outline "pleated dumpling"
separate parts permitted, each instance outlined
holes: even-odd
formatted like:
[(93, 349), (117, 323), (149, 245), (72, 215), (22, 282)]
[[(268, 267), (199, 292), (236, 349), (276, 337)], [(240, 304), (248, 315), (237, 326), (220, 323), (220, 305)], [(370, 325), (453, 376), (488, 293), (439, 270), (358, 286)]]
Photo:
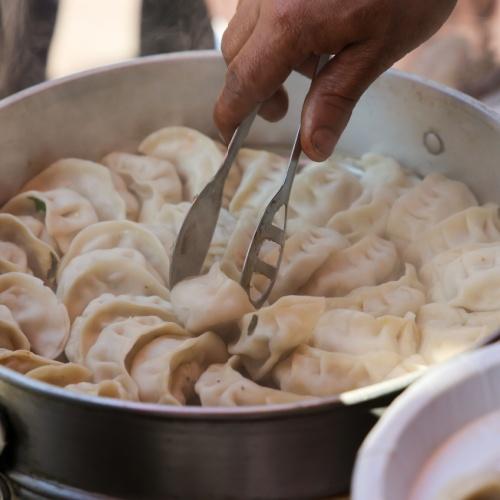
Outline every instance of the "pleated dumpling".
[(289, 206), (289, 219), (288, 227), (291, 233), (301, 228), (309, 226), (324, 226), (331, 218), (335, 214), (346, 209), (361, 195), (362, 189), (360, 182), (355, 176), (341, 168), (330, 160), (329, 162), (317, 164), (313, 163), (308, 165), (297, 175), (293, 185)]
[(174, 165), (168, 161), (148, 156), (130, 154), (126, 153), (115, 152), (108, 155), (101, 161), (124, 180), (129, 192), (139, 200), (140, 210), (138, 221), (144, 223), (151, 223), (155, 218), (158, 212), (165, 203), (180, 203), (182, 199), (182, 184)]
[(0, 304), (8, 308), (15, 321), (28, 340), (33, 352), (47, 358), (56, 359), (63, 350), (69, 334), (69, 321), (66, 309), (57, 299), (54, 293), (38, 279), (23, 273), (8, 273), (0, 276)]
[(387, 315), (404, 317), (408, 312), (416, 313), (426, 303), (426, 297), (424, 288), (418, 279), (417, 273), (414, 267), (410, 264), (406, 264), (405, 273), (398, 281), (391, 281), (375, 286), (361, 287), (354, 290), (344, 297), (336, 297), (327, 299), (326, 305), (328, 309), (352, 309), (367, 313), (377, 317)]
[(302, 290), (304, 294), (331, 297), (344, 295), (359, 287), (377, 285), (390, 279), (399, 271), (400, 263), (397, 251), (393, 243), (374, 235), (369, 235), (350, 247), (333, 253), (315, 273)]
[(273, 371), (273, 378), (281, 390), (298, 394), (322, 397), (332, 396), (347, 391), (363, 387), (383, 380), (402, 360), (398, 354), (392, 351), (381, 351), (355, 355), (343, 353), (330, 352), (305, 345), (301, 345), (275, 367)]
[(0, 304), (0, 349), (19, 350), (30, 350), (30, 344), (28, 339), (14, 318), (10, 310), (7, 306)]
[(69, 263), (76, 257), (97, 250), (103, 250), (120, 248), (137, 250), (142, 255), (148, 264), (161, 279), (164, 284), (168, 283), (169, 276), (170, 260), (164, 247), (154, 233), (137, 223), (129, 221), (108, 221), (95, 224), (81, 231), (73, 241), (62, 261), (59, 268), (59, 277)]
[(216, 407), (226, 407), (249, 406), (293, 403), (310, 399), (308, 396), (302, 396), (262, 386), (243, 376), (237, 369), (241, 362), (237, 356), (233, 356), (224, 364), (213, 364), (202, 374), (196, 383), (195, 390), (203, 406)]
[(81, 314), (87, 305), (94, 299), (106, 293), (117, 295), (127, 294), (131, 295), (156, 296), (168, 300), (170, 295), (168, 289), (163, 286), (160, 280), (149, 271), (144, 256), (134, 249), (117, 249), (97, 250), (75, 257), (67, 266), (61, 276), (56, 293), (65, 305), (72, 321)]
[(475, 243), (487, 243), (500, 241), (500, 227), (499, 206), (495, 204), (487, 204), (483, 206), (469, 208), (452, 215), (429, 229), (419, 236), (417, 240), (407, 247), (404, 254), (404, 259), (418, 267), (426, 263), (439, 254), (449, 250), (458, 248)]
[(126, 391), (120, 383), (115, 380), (105, 380), (97, 383), (87, 382), (81, 382), (74, 384), (70, 384), (65, 387), (66, 390), (76, 393), (89, 396), (100, 397), (124, 400), (127, 400), (128, 396)]
[(297, 346), (308, 342), (325, 307), (325, 299), (317, 297), (289, 296), (280, 299), (272, 305), (261, 309), (255, 313), (249, 313), (240, 321), (241, 335), (237, 342), (229, 346), (229, 353), (241, 356), (242, 362), (245, 368), (254, 380), (259, 380), (266, 376), (279, 361)]
[(359, 355), (372, 352), (387, 351), (394, 352), (404, 358), (416, 353), (420, 340), (414, 313), (409, 313), (403, 318), (392, 316), (381, 316), (377, 318), (367, 313), (348, 309), (332, 309), (322, 315), (316, 325), (310, 340), (310, 345), (319, 349), (346, 354)]
[(220, 269), (219, 265), (215, 264), (211, 269), (208, 274), (193, 278), (187, 279), (177, 284), (171, 291), (171, 300), (176, 316), (188, 331), (194, 334), (198, 334), (208, 331), (215, 331), (224, 335), (227, 328), (231, 328), (241, 317), (254, 310), (247, 294), (239, 284), (226, 276)]
[(216, 263), (222, 262), (228, 243), (234, 232), (237, 224), (237, 220), (234, 215), (224, 208), (221, 208), (218, 221), (208, 251), (202, 270), (202, 273), (208, 272), (211, 267)]
[(148, 338), (160, 335), (187, 338), (187, 333), (178, 324), (166, 322), (155, 316), (143, 316), (141, 317), (128, 318), (110, 324), (104, 328), (86, 355), (84, 363), (93, 373), (93, 382), (97, 383), (107, 380), (114, 380), (122, 386), (127, 395), (127, 399), (134, 400), (139, 400), (139, 388), (131, 376), (127, 363), (127, 357), (139, 340), (146, 337)]
[(60, 188), (67, 188), (77, 192), (91, 203), (100, 220), (117, 220), (126, 218), (126, 204), (115, 188), (110, 172), (105, 166), (90, 161), (70, 158), (60, 160), (48, 167), (23, 186), (22, 191), (48, 191)]
[(87, 368), (81, 365), (74, 363), (62, 363), (55, 365), (47, 365), (32, 369), (26, 373), (27, 377), (59, 387), (65, 387), (71, 384), (76, 384), (88, 382), (92, 379), (92, 372)]
[(66, 355), (70, 361), (82, 363), (91, 346), (95, 343), (103, 329), (110, 324), (129, 318), (145, 316), (155, 316), (166, 322), (177, 322), (171, 304), (167, 301), (155, 296), (150, 297), (127, 295), (116, 296), (111, 294), (104, 294), (90, 302), (81, 315), (74, 321), (65, 350)]
[(210, 138), (195, 130), (184, 127), (168, 127), (155, 132), (146, 138), (139, 147), (139, 151), (146, 155), (166, 160), (174, 165), (183, 184), (184, 201), (192, 201), (213, 177), (221, 165), (224, 157), (220, 147)]
[(127, 357), (127, 366), (133, 379), (137, 385), (141, 401), (154, 403), (180, 405), (190, 404), (195, 396), (195, 384), (201, 375), (210, 365), (225, 362), (228, 356), (226, 347), (223, 341), (213, 332), (207, 332), (196, 338), (175, 337), (171, 335), (160, 335), (149, 338), (145, 337), (138, 342), (134, 349)]
[(64, 363), (38, 355), (26, 349), (13, 350), (2, 348), (0, 348), (0, 366), (8, 368), (19, 373), (24, 374), (41, 367), (48, 366), (60, 366)]
[[(286, 240), (278, 276), (269, 298), (270, 302), (274, 302), (280, 297), (294, 294), (306, 284), (318, 268), (336, 251), (346, 248), (349, 244), (346, 239), (335, 231), (325, 228), (311, 227), (296, 231), (291, 237)], [(271, 252), (266, 253), (264, 260), (268, 260), (275, 263), (279, 253), (277, 248), (273, 247)]]
[(34, 191), (28, 191), (21, 193), (13, 198), (3, 207), (2, 211), (16, 216), (31, 217), (40, 221), (44, 227), (44, 231), (56, 244), (61, 253), (65, 253), (74, 237), (84, 228), (98, 222), (97, 214), (89, 201), (78, 193), (69, 189), (60, 188), (44, 192)]
[(247, 149), (241, 149), (238, 155), (237, 161), (243, 171), (243, 176), (240, 184), (229, 205), (229, 210), (233, 213), (239, 215), (244, 211), (259, 212), (265, 207), (277, 191), (284, 180), (287, 163), (285, 159), (277, 155), (264, 151), (259, 151)]
[(417, 239), (427, 230), (448, 217), (456, 213), (478, 204), (475, 197), (466, 185), (460, 182), (451, 180), (437, 173), (433, 173), (425, 177), (423, 181), (397, 199), (391, 210), (387, 225), (387, 234), (391, 240), (395, 242), (400, 249), (404, 249), (408, 244)]
[(428, 363), (435, 363), (442, 362), (470, 348), (474, 345), (500, 329), (500, 310), (488, 312), (471, 312), (442, 303), (431, 303), (422, 307), (417, 316), (417, 323), (421, 333), (421, 343), (419, 353)]
[(0, 273), (11, 272), (22, 272), (32, 274), (41, 279), (49, 285), (53, 286), (59, 260), (53, 249), (48, 245), (34, 236), (30, 230), (17, 218), (9, 214), (0, 214)]
[(420, 277), (427, 290), (428, 299), (432, 302), (444, 302), (456, 307), (460, 307), (473, 311), (494, 311), (499, 309), (500, 299), (500, 242), (488, 244), (475, 244), (448, 251), (438, 255), (420, 269)]
[(157, 225), (161, 225), (167, 228), (172, 233), (176, 235), (178, 234), (187, 215), (192, 205), (189, 201), (175, 204), (170, 203), (164, 204), (154, 219), (153, 224)]

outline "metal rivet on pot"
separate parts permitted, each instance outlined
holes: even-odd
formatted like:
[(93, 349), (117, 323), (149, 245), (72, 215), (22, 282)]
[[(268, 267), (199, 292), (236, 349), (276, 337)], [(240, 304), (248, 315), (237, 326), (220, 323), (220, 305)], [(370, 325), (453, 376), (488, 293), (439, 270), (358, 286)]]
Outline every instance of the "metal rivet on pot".
[(426, 148), (430, 154), (435, 155), (439, 155), (443, 153), (445, 149), (443, 141), (437, 133), (433, 131), (429, 131), (424, 134), (423, 142)]

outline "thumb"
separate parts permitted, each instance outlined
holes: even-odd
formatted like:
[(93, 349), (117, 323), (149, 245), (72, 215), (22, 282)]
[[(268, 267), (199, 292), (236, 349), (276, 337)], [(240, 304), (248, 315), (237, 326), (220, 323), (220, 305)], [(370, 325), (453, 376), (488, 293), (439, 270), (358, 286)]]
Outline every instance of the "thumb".
[(331, 155), (343, 131), (347, 125), (353, 110), (359, 99), (369, 86), (385, 69), (376, 53), (366, 45), (351, 45), (336, 55), (318, 75), (312, 84), (305, 101), (302, 113), (302, 126), (301, 139), (303, 150), (312, 160), (323, 161)]

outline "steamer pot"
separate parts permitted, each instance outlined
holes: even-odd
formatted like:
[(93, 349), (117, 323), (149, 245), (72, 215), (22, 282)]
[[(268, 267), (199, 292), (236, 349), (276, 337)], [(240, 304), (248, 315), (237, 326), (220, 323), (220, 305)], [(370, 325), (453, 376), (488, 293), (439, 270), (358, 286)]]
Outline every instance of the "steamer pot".
[[(0, 368), (0, 401), (7, 444), (0, 462), (5, 493), (11, 487), (25, 498), (287, 498), (317, 498), (347, 492), (356, 451), (377, 418), (376, 409), (385, 406), (416, 377), (409, 376), (323, 400), (283, 406), (228, 409), (182, 408), (98, 399), (72, 394), (24, 377), (5, 368)], [(141, 138), (165, 125), (184, 124), (216, 136), (211, 118), (212, 106), (223, 79), (224, 65), (219, 55), (210, 51), (149, 57), (39, 85), (0, 102), (0, 202), (10, 198), (23, 183), (53, 161), (66, 156), (96, 159), (117, 148), (134, 150)], [(421, 174), (435, 170), (467, 183), (483, 201), (497, 201), (500, 178), (500, 118), (475, 101), (459, 93), (399, 72), (389, 72), (377, 81), (360, 102), (338, 149), (355, 155), (370, 151), (390, 154)], [(273, 125), (257, 120), (249, 140), (253, 145), (276, 148), (290, 144), (299, 120), (300, 106), (309, 84), (303, 78), (295, 75), (287, 82), (293, 106), (285, 120)]]

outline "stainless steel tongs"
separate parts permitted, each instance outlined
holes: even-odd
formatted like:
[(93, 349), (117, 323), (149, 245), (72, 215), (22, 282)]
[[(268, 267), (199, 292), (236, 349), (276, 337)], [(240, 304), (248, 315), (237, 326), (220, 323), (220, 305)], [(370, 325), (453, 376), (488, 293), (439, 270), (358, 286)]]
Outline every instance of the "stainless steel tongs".
[[(206, 257), (214, 233), (222, 203), (224, 185), (232, 165), (258, 113), (258, 108), (245, 119), (234, 134), (221, 167), (212, 180), (208, 183), (195, 200), (184, 221), (175, 244), (170, 270), (170, 287), (189, 277), (199, 275)], [(241, 284), (247, 293), (253, 305), (258, 308), (264, 304), (272, 290), (277, 277), (284, 249), (288, 202), (302, 151), (300, 139), (301, 130), (299, 125), (284, 181), (267, 206), (256, 229), (246, 256), (241, 276)], [(262, 246), (265, 241), (272, 241), (279, 247), (278, 256), (273, 264), (266, 263), (259, 256)], [(268, 281), (264, 291), (259, 291), (258, 298), (253, 295), (252, 284), (255, 275), (264, 275)], [(329, 61), (330, 55), (321, 55), (316, 70), (316, 76)], [(281, 221), (276, 221), (276, 216), (281, 209), (283, 216)]]

